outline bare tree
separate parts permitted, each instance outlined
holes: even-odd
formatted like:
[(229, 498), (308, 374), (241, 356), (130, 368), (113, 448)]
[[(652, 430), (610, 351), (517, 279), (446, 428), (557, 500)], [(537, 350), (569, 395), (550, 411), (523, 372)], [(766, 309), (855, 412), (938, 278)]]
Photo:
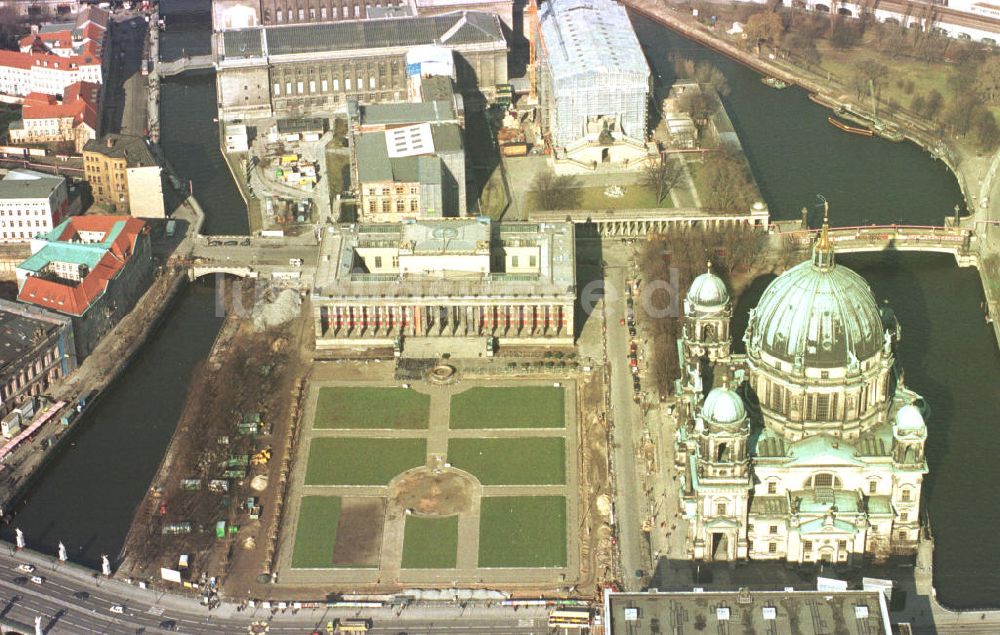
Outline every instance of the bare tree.
[(703, 90), (688, 90), (682, 95), (679, 101), (679, 108), (690, 116), (695, 127), (700, 141), (703, 133), (711, 118), (718, 108), (719, 103), (717, 99)]
[(739, 150), (735, 147), (723, 146), (720, 150), (706, 157), (705, 161), (699, 168), (699, 191), (704, 205), (710, 209), (732, 211), (749, 209), (757, 197), (757, 191), (747, 164)]
[(581, 195), (577, 179), (568, 175), (558, 175), (546, 170), (537, 175), (533, 184), (533, 193), (536, 206), (542, 210), (554, 210), (573, 209), (579, 206)]
[(889, 71), (888, 67), (880, 62), (872, 59), (866, 59), (857, 63), (853, 75), (853, 79), (856, 96), (860, 99), (868, 95), (870, 88), (873, 88), (876, 98), (880, 95), (881, 89), (888, 75)]
[(640, 178), (640, 183), (654, 192), (658, 206), (662, 204), (678, 181), (681, 175), (681, 171), (677, 162), (662, 156), (658, 160), (647, 163)]
[(754, 49), (759, 55), (761, 43), (772, 41), (777, 38), (782, 31), (782, 25), (781, 18), (775, 13), (769, 10), (767, 10), (753, 14), (747, 21), (744, 30), (747, 40), (747, 44)]

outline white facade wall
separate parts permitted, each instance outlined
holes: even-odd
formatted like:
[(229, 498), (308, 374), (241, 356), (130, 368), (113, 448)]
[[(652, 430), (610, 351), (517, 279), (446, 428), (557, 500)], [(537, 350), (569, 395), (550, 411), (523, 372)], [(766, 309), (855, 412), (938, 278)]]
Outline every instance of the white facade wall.
[(161, 166), (149, 166), (127, 168), (126, 175), (128, 186), (130, 215), (143, 218), (165, 218), (166, 214), (162, 184)]
[(100, 64), (85, 65), (76, 67), (67, 67), (65, 62), (50, 61), (50, 64), (60, 64), (59, 68), (37, 64), (27, 68), (12, 66), (0, 66), (0, 93), (22, 97), (34, 92), (62, 96), (66, 87), (80, 81), (102, 84), (102, 72)]
[(26, 243), (37, 234), (51, 231), (61, 219), (68, 204), (68, 196), (65, 183), (51, 192), (49, 197), (0, 199), (0, 243)]

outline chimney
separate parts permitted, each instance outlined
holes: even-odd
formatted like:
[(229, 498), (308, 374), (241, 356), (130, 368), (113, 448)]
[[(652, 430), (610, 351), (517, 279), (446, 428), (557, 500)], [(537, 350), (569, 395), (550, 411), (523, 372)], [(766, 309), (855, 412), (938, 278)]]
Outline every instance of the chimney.
[(114, 147), (114, 141), (113, 137), (109, 136), (106, 139), (106, 145), (109, 149)]

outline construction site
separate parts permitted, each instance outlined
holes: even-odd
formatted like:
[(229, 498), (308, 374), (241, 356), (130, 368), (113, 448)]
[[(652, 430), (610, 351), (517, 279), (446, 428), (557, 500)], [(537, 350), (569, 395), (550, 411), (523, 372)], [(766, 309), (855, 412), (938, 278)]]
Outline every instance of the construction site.
[[(193, 376), (186, 404), (172, 441), (142, 504), (138, 507), (125, 545), (119, 575), (139, 579), (160, 579), (203, 592), (214, 587), (211, 579), (231, 581), (234, 585), (245, 586), (267, 572), (276, 534), (284, 479), (288, 469), (290, 431), (304, 383), (303, 371), (308, 371), (311, 342), (302, 335), (303, 321), (295, 319), (276, 324), (260, 319), (248, 319), (235, 310), (230, 312), (209, 355)], [(244, 306), (252, 306), (252, 288), (247, 287)]]

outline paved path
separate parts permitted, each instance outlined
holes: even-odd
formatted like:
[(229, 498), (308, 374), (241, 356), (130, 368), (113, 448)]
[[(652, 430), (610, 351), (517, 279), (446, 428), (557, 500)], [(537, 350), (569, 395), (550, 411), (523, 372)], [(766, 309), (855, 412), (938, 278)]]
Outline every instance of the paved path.
[(637, 474), (637, 448), (642, 426), (642, 416), (633, 400), (632, 376), (627, 359), (629, 335), (626, 327), (619, 323), (625, 316), (626, 264), (623, 257), (605, 253), (608, 265), (605, 269), (607, 290), (604, 301), (607, 358), (609, 367), (611, 408), (609, 415), (613, 423), (613, 472), (615, 480), (614, 507), (622, 580), (625, 591), (639, 591), (640, 581), (635, 575), (637, 571), (649, 572), (650, 562), (645, 553), (641, 528), (644, 513), (640, 502), (643, 498)]
[[(451, 429), (449, 425), (451, 397), (474, 386), (509, 386), (544, 385), (537, 381), (506, 380), (460, 381), (454, 385), (438, 386), (420, 382), (410, 388), (430, 396), (428, 429), (402, 430), (312, 429), (318, 391), (324, 385), (359, 385), (376, 386), (399, 385), (382, 382), (313, 382), (306, 404), (303, 433), (297, 465), (291, 477), (292, 487), (286, 506), (278, 567), (280, 583), (297, 585), (336, 584), (382, 585), (382, 591), (400, 585), (439, 584), (515, 584), (540, 586), (571, 584), (579, 570), (579, 505), (575, 504), (578, 489), (577, 414), (576, 386), (574, 382), (563, 382), (566, 393), (565, 428), (539, 429), (508, 428), (498, 429)], [(475, 481), (471, 503), (459, 516), (457, 567), (449, 569), (401, 569), (406, 513), (392, 495), (394, 484), (362, 486), (304, 485), (304, 474), (311, 439), (338, 437), (418, 438), (427, 440), (426, 466), (438, 470), (447, 462), (448, 443), (451, 438), (541, 438), (562, 437), (566, 439), (566, 483), (554, 485), (482, 485)], [(303, 570), (290, 568), (291, 553), (301, 496), (305, 494), (351, 497), (372, 496), (387, 499), (386, 516), (382, 532), (380, 560), (377, 569), (350, 568)], [(567, 503), (567, 562), (565, 567), (492, 569), (478, 568), (481, 496), (535, 496), (539, 495), (563, 496)]]
[[(142, 589), (135, 585), (102, 578), (93, 571), (71, 564), (60, 564), (54, 559), (29, 551), (14, 553), (9, 545), (0, 542), (0, 600), (7, 618), (28, 624), (41, 615), (43, 631), (48, 635), (77, 635), (100, 633), (117, 635), (167, 632), (160, 625), (171, 621), (179, 632), (193, 634), (245, 633), (252, 621), (263, 621), (269, 624), (269, 633), (277, 635), (303, 635), (337, 618), (365, 617), (373, 619), (373, 635), (384, 635), (403, 631), (425, 633), (483, 633), (546, 634), (546, 607), (507, 607), (485, 603), (442, 602), (369, 609), (327, 608), (321, 604), (316, 608), (256, 609), (238, 610), (237, 604), (227, 603), (210, 612), (193, 597), (175, 594), (164, 588)], [(13, 581), (25, 575), (15, 570), (21, 563), (31, 563), (46, 580), (42, 585)], [(125, 606), (122, 614), (111, 613), (110, 607), (116, 604)]]

